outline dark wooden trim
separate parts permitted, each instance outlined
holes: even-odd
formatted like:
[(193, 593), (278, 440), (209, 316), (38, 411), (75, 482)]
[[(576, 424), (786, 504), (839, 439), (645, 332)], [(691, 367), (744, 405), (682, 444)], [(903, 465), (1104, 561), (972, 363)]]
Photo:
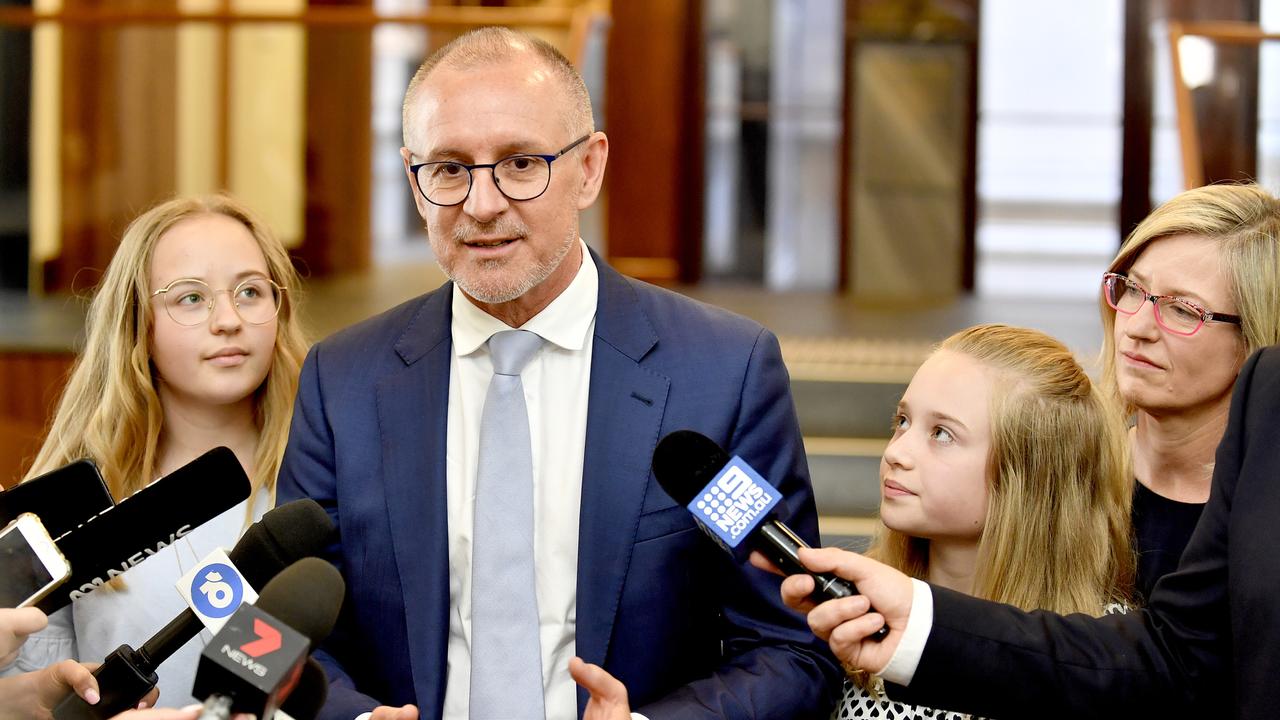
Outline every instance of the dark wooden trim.
[(857, 47), (857, 33), (859, 0), (845, 0), (843, 76), (842, 126), (839, 167), (838, 233), (839, 243), (837, 287), (840, 292), (852, 290), (849, 263), (854, 256), (853, 245), (856, 239), (852, 230), (854, 219), (854, 211), (850, 196), (853, 189), (853, 179), (855, 168), (853, 160), (855, 124), (856, 114), (853, 110), (856, 87), (856, 77), (854, 61)]
[(1125, 0), (1123, 42), (1123, 78), (1121, 188), (1117, 247), (1151, 211), (1152, 116), (1153, 112), (1152, 87), (1153, 48), (1150, 39), (1149, 29), (1152, 19), (1151, 0)]
[(684, 25), (683, 81), (679, 90), (682, 98), (678, 120), (679, 135), (683, 140), (677, 152), (676, 164), (680, 169), (677, 175), (680, 187), (678, 195), (677, 221), (678, 235), (675, 247), (679, 281), (686, 284), (696, 283), (702, 276), (703, 241), (705, 230), (705, 145), (706, 108), (705, 95), (706, 53), (703, 19), (703, 2), (686, 3), (687, 16)]
[(961, 264), (961, 289), (966, 292), (974, 292), (976, 285), (976, 231), (977, 209), (977, 147), (980, 79), (979, 64), (981, 35), (980, 30), (982, 2), (974, 2), (973, 7), (972, 36), (967, 43), (968, 103), (965, 134), (965, 164), (962, 177), (964, 235)]

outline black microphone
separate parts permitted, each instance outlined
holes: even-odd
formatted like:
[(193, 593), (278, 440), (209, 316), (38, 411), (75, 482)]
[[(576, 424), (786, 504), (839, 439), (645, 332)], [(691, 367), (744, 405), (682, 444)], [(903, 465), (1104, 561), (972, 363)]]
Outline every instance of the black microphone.
[(339, 572), (330, 564), (317, 558), (305, 558), (287, 568), (266, 585), (256, 605), (242, 605), (230, 618), (201, 654), (192, 691), (196, 699), (205, 698), (202, 718), (225, 720), (233, 713), (251, 713), (260, 718), (270, 718), (299, 681), (311, 648), (328, 636), (337, 620), (345, 592), (345, 585)]
[(0, 493), (0, 526), (6, 525), (22, 513), (28, 512), (38, 515), (50, 536), (56, 539), (114, 505), (114, 501), (95, 464), (88, 459), (75, 462), (26, 481)]
[(58, 548), (71, 564), (71, 574), (61, 587), (37, 603), (37, 607), (49, 615), (143, 561), (198, 527), (248, 498), (251, 488), (249, 480), (232, 451), (224, 447), (217, 447), (87, 521), (57, 541)]
[[(859, 593), (853, 584), (832, 574), (810, 572), (799, 560), (798, 549), (811, 546), (771, 513), (781, 500), (780, 493), (739, 458), (732, 458), (713, 440), (693, 430), (679, 430), (666, 435), (655, 449), (652, 466), (656, 478), (662, 489), (678, 503), (688, 508), (700, 527), (724, 549), (737, 557), (735, 551), (744, 540), (767, 557), (786, 574), (807, 574), (815, 579), (815, 600), (849, 597)], [(872, 639), (881, 640), (889, 633), (885, 625), (871, 635)]]
[[(156, 668), (201, 631), (203, 624), (189, 607), (137, 649), (124, 644), (108, 655), (94, 674), (99, 683), (100, 702), (90, 706), (74, 693), (69, 694), (53, 711), (56, 720), (103, 720), (135, 707), (158, 682)], [(249, 585), (261, 586), (297, 560), (321, 551), (328, 543), (334, 527), (326, 512), (313, 500), (302, 498), (274, 508), (249, 527), (228, 555)]]
[(283, 714), (291, 720), (314, 720), (327, 698), (328, 679), (323, 669), (312, 656), (303, 667), (297, 684), (281, 705), (277, 713), (277, 719)]

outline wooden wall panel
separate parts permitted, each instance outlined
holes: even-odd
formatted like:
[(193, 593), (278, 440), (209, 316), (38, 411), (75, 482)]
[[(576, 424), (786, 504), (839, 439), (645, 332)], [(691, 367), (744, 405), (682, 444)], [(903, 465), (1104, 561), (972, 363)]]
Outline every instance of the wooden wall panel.
[(42, 439), (47, 424), (52, 417), (54, 407), (63, 388), (75, 356), (69, 353), (0, 352), (0, 485), (9, 486), (18, 480), (30, 465)]
[[(61, 83), (61, 150), (62, 252), (46, 264), (44, 281), (46, 290), (82, 289), (94, 285), (110, 260), (123, 229), (134, 215), (173, 193), (176, 186), (175, 167), (175, 123), (176, 35), (171, 27), (141, 26), (104, 29), (89, 25), (69, 25), (63, 28)], [(118, 0), (109, 4), (123, 9), (173, 9), (175, 0)], [(86, 9), (102, 5), (91, 0), (68, 0), (66, 9)]]

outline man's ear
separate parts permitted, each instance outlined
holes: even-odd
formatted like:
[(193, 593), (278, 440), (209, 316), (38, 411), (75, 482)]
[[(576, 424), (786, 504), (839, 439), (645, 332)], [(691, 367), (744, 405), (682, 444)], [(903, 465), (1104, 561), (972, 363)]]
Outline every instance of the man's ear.
[(427, 202), (418, 189), (416, 179), (410, 170), (410, 166), (413, 162), (412, 154), (407, 147), (401, 147), (400, 152), (402, 159), (403, 168), (409, 185), (410, 192), (417, 208), (419, 214), (425, 221), (427, 210)]
[(608, 156), (608, 139), (605, 133), (597, 131), (592, 134), (589, 139), (584, 142), (581, 163), (582, 176), (578, 201), (578, 210), (584, 210), (592, 205), (598, 196), (601, 188)]

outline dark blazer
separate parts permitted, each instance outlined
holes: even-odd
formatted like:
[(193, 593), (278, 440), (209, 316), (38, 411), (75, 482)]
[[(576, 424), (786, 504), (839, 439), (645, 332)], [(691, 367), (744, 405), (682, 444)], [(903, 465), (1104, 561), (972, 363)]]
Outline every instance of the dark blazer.
[[(745, 459), (781, 489), (794, 527), (811, 541), (817, 541), (816, 516), (799, 429), (777, 340), (770, 332), (748, 320), (617, 274), (594, 255), (600, 282), (592, 359), (580, 519), (576, 651), (584, 660), (602, 665), (627, 686), (633, 707), (653, 718), (773, 718), (825, 716), (837, 699), (840, 670), (800, 617), (781, 605), (777, 577), (735, 563), (697, 530), (688, 512), (663, 493), (650, 473), (652, 453), (660, 437), (676, 429), (694, 428)], [(336, 632), (317, 654), (332, 682), (322, 719), (349, 720), (379, 704), (417, 704), (423, 718), (440, 718), (445, 686), (449, 599), (445, 450), (451, 343), (451, 283), (441, 288), (345, 330), (314, 346), (303, 368), (290, 437), (279, 479), (279, 501), (312, 497), (332, 515), (341, 536), (328, 555), (347, 580), (348, 594)], [(579, 716), (587, 699), (579, 689)]]
[(1021, 611), (934, 587), (935, 622), (910, 688), (891, 687), (889, 695), (897, 699), (992, 717), (1210, 717), (1275, 718), (1280, 711), (1280, 345), (1259, 351), (1245, 363), (1235, 387), (1227, 430), (1217, 452), (1211, 496), (1177, 571), (1157, 582), (1147, 609), (1124, 616), (1093, 618)]

